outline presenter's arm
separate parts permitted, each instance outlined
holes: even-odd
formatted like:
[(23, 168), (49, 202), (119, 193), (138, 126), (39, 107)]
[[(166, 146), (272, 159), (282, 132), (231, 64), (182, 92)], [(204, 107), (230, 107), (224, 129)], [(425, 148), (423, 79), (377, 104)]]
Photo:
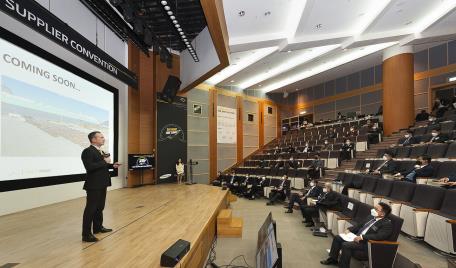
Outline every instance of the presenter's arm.
[(100, 169), (109, 167), (109, 165), (106, 161), (102, 160), (98, 161), (94, 161), (94, 158), (92, 153), (88, 150), (84, 150), (82, 153), (81, 158), (83, 162), (85, 169), (89, 172), (91, 172)]

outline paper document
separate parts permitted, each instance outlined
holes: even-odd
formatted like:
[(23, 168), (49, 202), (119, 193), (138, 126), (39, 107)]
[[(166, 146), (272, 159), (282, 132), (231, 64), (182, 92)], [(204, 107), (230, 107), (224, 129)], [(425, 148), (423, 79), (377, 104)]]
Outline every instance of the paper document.
[(353, 233), (351, 232), (346, 234), (344, 233), (338, 235), (345, 241), (349, 242), (353, 242), (355, 237), (358, 237)]

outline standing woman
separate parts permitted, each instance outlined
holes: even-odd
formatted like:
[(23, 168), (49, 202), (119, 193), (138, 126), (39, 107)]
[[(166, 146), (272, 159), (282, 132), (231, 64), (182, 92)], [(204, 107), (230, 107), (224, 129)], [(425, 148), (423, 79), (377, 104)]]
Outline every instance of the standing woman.
[(179, 185), (181, 183), (184, 176), (184, 164), (182, 162), (181, 158), (179, 158), (177, 164), (176, 162), (176, 167), (177, 179)]

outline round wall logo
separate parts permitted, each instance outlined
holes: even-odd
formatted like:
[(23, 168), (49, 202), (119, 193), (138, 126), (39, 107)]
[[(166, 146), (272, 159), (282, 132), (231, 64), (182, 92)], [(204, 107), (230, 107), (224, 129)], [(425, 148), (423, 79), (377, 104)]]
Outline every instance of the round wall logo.
[(160, 134), (159, 141), (172, 140), (178, 140), (182, 142), (185, 142), (185, 135), (181, 127), (175, 124), (170, 124), (166, 125), (161, 129)]

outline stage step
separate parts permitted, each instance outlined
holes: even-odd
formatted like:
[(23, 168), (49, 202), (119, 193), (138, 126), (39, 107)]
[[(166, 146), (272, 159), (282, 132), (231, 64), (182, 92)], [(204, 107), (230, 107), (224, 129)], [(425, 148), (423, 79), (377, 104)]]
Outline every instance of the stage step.
[(228, 200), (231, 204), (231, 202), (236, 202), (237, 200), (237, 196), (233, 194), (230, 192), (229, 191)]
[(243, 223), (243, 219), (241, 218), (236, 217), (232, 217), (232, 210), (230, 209), (224, 209), (219, 212), (219, 214), (217, 217), (217, 233), (218, 237), (242, 237)]

